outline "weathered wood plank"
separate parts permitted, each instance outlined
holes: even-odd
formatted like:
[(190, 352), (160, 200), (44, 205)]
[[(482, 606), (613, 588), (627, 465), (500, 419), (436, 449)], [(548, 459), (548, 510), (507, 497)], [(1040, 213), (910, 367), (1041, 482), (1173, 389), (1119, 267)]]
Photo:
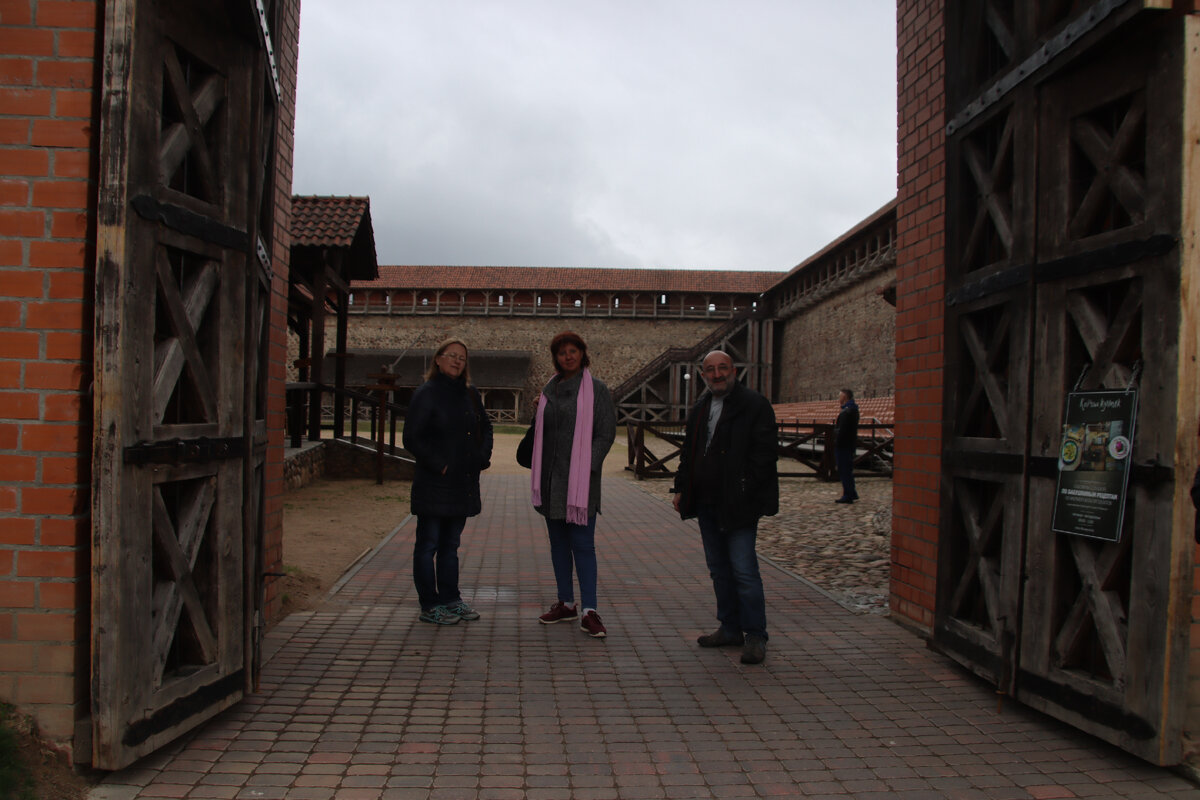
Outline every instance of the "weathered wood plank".
[(164, 340), (155, 349), (154, 419), (156, 424), (162, 423), (169, 402), (185, 364), (189, 369), (195, 389), (195, 398), (199, 403), (206, 421), (216, 421), (216, 397), (209, 373), (196, 341), (196, 332), (210, 303), (219, 280), (216, 266), (211, 262), (206, 262), (189, 286), (183, 287), (186, 297), (181, 296), (181, 288), (176, 283), (165, 253), (161, 248), (156, 254), (157, 281), (176, 335)]
[(122, 531), (127, 507), (138, 504), (137, 492), (122, 482), (123, 447), (137, 436), (131, 430), (134, 398), (126, 398), (127, 343), (133, 332), (128, 320), (130, 305), (144, 299), (132, 271), (128, 231), (128, 171), (133, 142), (135, 83), (135, 5), (133, 0), (116, 0), (105, 5), (104, 87), (101, 112), (97, 252), (93, 475), (92, 630), (92, 671), (93, 763), (103, 768), (124, 761), (119, 739), (124, 726), (121, 699), (129, 699), (129, 674), (123, 671), (121, 637), (132, 620), (127, 597), (112, 589), (130, 583), (143, 569), (136, 554), (123, 555)]

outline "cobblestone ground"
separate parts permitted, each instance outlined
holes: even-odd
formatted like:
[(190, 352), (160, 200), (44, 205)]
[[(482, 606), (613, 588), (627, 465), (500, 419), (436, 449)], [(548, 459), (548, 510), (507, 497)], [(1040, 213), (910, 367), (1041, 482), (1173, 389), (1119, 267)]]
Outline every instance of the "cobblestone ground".
[[(861, 499), (857, 503), (845, 505), (832, 502), (840, 495), (840, 484), (822, 482), (810, 477), (785, 477), (780, 479), (780, 514), (762, 520), (759, 525), (758, 552), (763, 557), (814, 585), (845, 607), (863, 613), (887, 614), (888, 604), (892, 486), (890, 478), (860, 477), (855, 483)], [(670, 480), (653, 479), (634, 482), (644, 491), (670, 502)]]

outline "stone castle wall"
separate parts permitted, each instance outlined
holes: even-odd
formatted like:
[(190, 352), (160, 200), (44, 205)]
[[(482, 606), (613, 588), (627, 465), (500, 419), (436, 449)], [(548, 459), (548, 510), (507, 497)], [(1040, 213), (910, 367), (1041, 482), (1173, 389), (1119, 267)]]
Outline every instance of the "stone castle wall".
[[(693, 346), (722, 325), (725, 319), (637, 319), (625, 317), (563, 317), (352, 314), (349, 319), (348, 344), (349, 349), (431, 349), (450, 336), (460, 337), (474, 350), (505, 350), (529, 353), (530, 369), (521, 392), (518, 420), (527, 423), (539, 392), (553, 372), (547, 344), (562, 330), (575, 330), (588, 344), (593, 374), (613, 389), (668, 348)], [(895, 269), (889, 269), (839, 292), (776, 325), (775, 402), (797, 402), (835, 398), (842, 387), (852, 388), (859, 397), (892, 396), (895, 389), (895, 309), (882, 297), (881, 290), (895, 282)], [(328, 319), (324, 338), (329, 350), (335, 340), (335, 321)], [(289, 341), (289, 364), (296, 359), (297, 343), (294, 334)], [(297, 378), (294, 366), (289, 372), (289, 381)]]
[[(692, 346), (722, 325), (725, 320), (642, 319), (595, 317), (424, 316), (356, 314), (349, 317), (348, 342), (349, 349), (379, 349), (432, 348), (451, 335), (464, 339), (472, 349), (529, 352), (531, 368), (521, 392), (519, 421), (527, 422), (538, 393), (554, 372), (547, 347), (552, 337), (565, 330), (574, 330), (588, 343), (594, 375), (613, 388), (669, 348)], [(852, 388), (859, 397), (892, 395), (895, 388), (895, 310), (879, 292), (895, 280), (895, 270), (887, 270), (832, 296), (776, 326), (776, 402), (793, 402), (835, 398), (842, 387)], [(325, 339), (328, 349), (336, 339), (333, 319), (327, 320)], [(294, 335), (289, 340), (289, 364), (296, 359), (297, 345)], [(289, 379), (295, 380), (295, 368), (290, 369)]]
[(850, 388), (860, 397), (886, 396), (895, 393), (895, 309), (879, 294), (879, 290), (895, 281), (895, 270), (888, 270), (841, 292), (791, 318), (777, 328), (777, 402), (796, 402), (837, 398), (840, 388)]
[[(574, 330), (587, 343), (594, 376), (614, 388), (668, 348), (692, 346), (725, 323), (723, 319), (702, 320), (558, 317), (440, 316), (373, 315), (350, 315), (348, 329), (348, 348), (392, 349), (415, 348), (433, 348), (446, 338), (453, 336), (463, 339), (471, 349), (524, 351), (530, 354), (530, 369), (521, 396), (519, 421), (528, 422), (538, 393), (554, 373), (548, 346), (553, 337), (564, 330)], [(328, 347), (336, 340), (333, 321), (329, 321), (325, 334)], [(290, 357), (295, 360), (296, 342), (292, 336)]]

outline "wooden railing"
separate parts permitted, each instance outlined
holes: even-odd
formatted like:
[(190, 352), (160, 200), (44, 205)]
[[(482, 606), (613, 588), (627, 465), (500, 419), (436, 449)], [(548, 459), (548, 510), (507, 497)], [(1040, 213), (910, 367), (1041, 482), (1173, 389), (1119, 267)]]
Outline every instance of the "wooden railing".
[(489, 419), (492, 423), (517, 424), (517, 413), (515, 409), (486, 409)]
[[(298, 449), (306, 438), (310, 441), (320, 441), (322, 429), (326, 423), (331, 423), (333, 439), (347, 439), (353, 444), (374, 443), (377, 455), (377, 483), (383, 482), (385, 455), (397, 456), (402, 448), (397, 446), (398, 421), (405, 417), (406, 408), (386, 400), (386, 393), (370, 393), (327, 386), (315, 383), (288, 383), (286, 387), (286, 436), (291, 447)], [(321, 408), (321, 413), (315, 416), (319, 421), (316, 431), (312, 429), (310, 409), (313, 402)], [(369, 433), (359, 435), (360, 422), (369, 426)], [(327, 407), (322, 401), (327, 393), (333, 402)], [(326, 417), (325, 408), (331, 409), (331, 413)]]
[[(305, 439), (316, 441), (321, 438), (321, 429), (332, 428), (331, 438), (347, 440), (353, 444), (374, 444), (379, 458), (378, 477), (382, 483), (383, 455), (399, 455), (403, 448), (397, 441), (397, 430), (407, 411), (407, 407), (386, 400), (387, 392), (367, 392), (351, 389), (341, 389), (311, 382), (286, 384), (286, 438), (290, 447), (299, 448)], [(489, 419), (494, 423), (516, 423), (516, 411), (512, 409), (487, 409)], [(311, 429), (310, 403), (320, 403), (319, 426), (317, 430)], [(367, 429), (360, 434), (360, 426)]]
[[(833, 425), (829, 423), (788, 421), (777, 423), (777, 452), (780, 459), (799, 462), (808, 467), (809, 471), (800, 472), (780, 471), (780, 477), (815, 477), (824, 481), (837, 480), (833, 440)], [(684, 437), (684, 425), (640, 422), (626, 424), (627, 446), (627, 470), (632, 471), (637, 479), (674, 477), (676, 470), (668, 466), (679, 457)], [(859, 424), (854, 471), (885, 475), (892, 473), (894, 435), (892, 425), (875, 421)]]
[[(647, 422), (626, 424), (627, 444), (627, 470), (632, 471), (638, 480), (653, 477), (673, 477), (676, 471), (668, 468), (667, 464), (679, 457), (684, 437), (684, 426), (680, 424), (659, 424)], [(647, 442), (647, 432), (655, 439), (654, 446), (659, 449), (659, 453), (653, 452)]]

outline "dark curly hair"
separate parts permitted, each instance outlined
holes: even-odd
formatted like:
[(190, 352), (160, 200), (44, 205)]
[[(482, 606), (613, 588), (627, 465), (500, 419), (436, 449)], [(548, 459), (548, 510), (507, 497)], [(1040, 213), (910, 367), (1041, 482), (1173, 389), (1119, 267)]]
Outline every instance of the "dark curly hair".
[(555, 370), (561, 374), (562, 370), (557, 361), (557, 355), (560, 348), (566, 344), (571, 344), (581, 351), (582, 355), (581, 362), (581, 368), (587, 368), (590, 364), (590, 357), (588, 356), (586, 344), (579, 335), (571, 331), (564, 331), (554, 337), (550, 343), (549, 348)]

